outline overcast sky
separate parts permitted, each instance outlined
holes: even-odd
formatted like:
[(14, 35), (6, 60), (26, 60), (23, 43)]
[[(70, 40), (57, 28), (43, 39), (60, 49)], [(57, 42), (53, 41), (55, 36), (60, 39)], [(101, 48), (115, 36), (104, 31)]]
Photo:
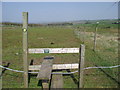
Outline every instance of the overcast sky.
[(22, 22), (22, 12), (29, 12), (29, 23), (41, 23), (58, 22), (68, 21), (81, 20), (88, 20), (105, 19), (117, 19), (118, 17), (118, 4), (114, 2), (3, 2), (2, 5), (2, 17), (4, 23), (4, 21), (11, 22)]

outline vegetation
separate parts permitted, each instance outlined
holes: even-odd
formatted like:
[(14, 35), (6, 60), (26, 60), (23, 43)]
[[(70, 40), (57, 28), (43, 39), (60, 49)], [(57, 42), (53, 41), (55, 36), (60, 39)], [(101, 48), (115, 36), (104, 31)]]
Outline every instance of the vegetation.
[[(86, 46), (85, 67), (98, 66), (107, 66), (118, 65), (118, 54), (117, 49), (118, 45), (117, 36), (118, 31), (117, 28), (117, 24), (105, 23), (108, 21), (101, 21), (99, 25), (98, 24), (97, 44), (97, 49), (95, 53), (93, 50), (93, 39), (95, 28), (95, 24), (79, 24), (67, 26), (56, 26), (50, 27), (52, 26), (33, 27), (29, 27), (28, 32), (28, 47), (31, 48), (43, 48), (47, 47), (52, 48), (54, 47), (59, 48), (65, 48), (79, 47), (81, 43), (84, 43)], [(22, 46), (22, 31), (21, 27), (13, 27), (15, 28), (8, 26), (10, 27), (3, 27), (3, 62), (9, 62), (10, 63), (9, 68), (12, 68), (18, 70), (23, 70)], [(113, 68), (115, 69), (93, 69), (85, 70), (84, 77), (84, 87), (87, 88), (116, 88), (118, 84), (117, 85), (118, 77), (118, 68)], [(6, 70), (3, 74), (3, 88), (22, 88), (23, 86), (23, 75), (22, 73), (18, 73)], [(55, 58), (54, 63), (77, 63), (78, 61), (79, 55), (77, 54), (46, 54), (49, 55), (55, 56)], [(77, 88), (78, 78), (77, 80), (78, 74), (76, 73), (73, 75), (64, 75), (64, 88)], [(45, 54), (29, 54), (28, 56), (28, 60), (34, 59), (34, 64), (41, 64), (43, 57), (47, 55)], [(36, 75), (31, 75), (29, 86), (31, 88), (40, 88), (41, 86), (42, 85), (38, 85), (38, 80), (36, 79)], [(111, 28), (106, 28), (106, 27), (110, 27)], [(2, 64), (5, 65), (4, 63)], [(67, 71), (62, 71), (65, 72)]]

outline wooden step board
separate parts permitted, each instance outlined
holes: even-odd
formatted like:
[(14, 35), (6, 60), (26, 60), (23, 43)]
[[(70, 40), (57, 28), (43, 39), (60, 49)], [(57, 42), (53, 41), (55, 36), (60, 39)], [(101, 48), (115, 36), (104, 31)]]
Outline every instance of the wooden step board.
[(63, 78), (62, 74), (54, 74), (52, 75), (51, 88), (63, 88)]
[(37, 76), (38, 79), (41, 80), (50, 80), (51, 77), (52, 67), (54, 57), (50, 57), (48, 56), (46, 57), (45, 57), (41, 65), (40, 71), (39, 72)]

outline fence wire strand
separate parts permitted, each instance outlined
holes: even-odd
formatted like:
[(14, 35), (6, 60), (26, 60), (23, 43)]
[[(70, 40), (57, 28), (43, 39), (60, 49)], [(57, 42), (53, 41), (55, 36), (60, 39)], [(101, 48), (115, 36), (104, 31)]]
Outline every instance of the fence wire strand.
[[(93, 67), (89, 67), (83, 68), (83, 70), (90, 69), (105, 68), (115, 68), (120, 67), (120, 65), (115, 65), (117, 66), (110, 66), (104, 67), (106, 66)], [(24, 73), (24, 71), (16, 70), (2, 66), (1, 64), (0, 67), (11, 71), (17, 72)], [(52, 74), (73, 74), (78, 72), (78, 70), (75, 70), (77, 71), (66, 73), (57, 73), (53, 72)], [(39, 72), (27, 72), (30, 73), (36, 73), (37, 74)]]

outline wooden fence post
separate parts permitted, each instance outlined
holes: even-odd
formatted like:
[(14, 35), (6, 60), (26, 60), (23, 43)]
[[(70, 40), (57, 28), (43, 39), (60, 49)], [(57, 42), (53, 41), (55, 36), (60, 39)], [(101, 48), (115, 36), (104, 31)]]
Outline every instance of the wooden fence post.
[(23, 59), (24, 73), (24, 88), (28, 88), (28, 61), (27, 57), (28, 51), (28, 44), (27, 46), (28, 42), (28, 38), (27, 37), (28, 33), (27, 35), (28, 23), (28, 12), (23, 12), (23, 29), (22, 27), (23, 31)]
[(85, 43), (85, 26), (83, 26), (83, 34), (84, 32), (83, 37), (83, 43)]
[(99, 22), (98, 21), (95, 28), (94, 37), (94, 44), (93, 51), (96, 51), (96, 46), (97, 42), (96, 44), (97, 36), (97, 31), (98, 27), (97, 27)]
[[(2, 24), (0, 24), (1, 25), (0, 28), (0, 65), (2, 65), (2, 26), (1, 28)], [(2, 90), (2, 77), (0, 77), (0, 90)], [(2, 21), (2, 16), (0, 16), (0, 21)], [(2, 68), (0, 68), (0, 73), (2, 73)], [(2, 12), (2, 9), (0, 7), (0, 12)], [(1, 5), (1, 4), (0, 3), (0, 5)]]
[(79, 74), (78, 72), (79, 76), (79, 80), (78, 78), (79, 82), (78, 88), (79, 86), (79, 88), (83, 88), (83, 79), (84, 69), (83, 71), (84, 66), (84, 62), (85, 50), (85, 45), (81, 44), (80, 47), (80, 51), (79, 64), (79, 72), (78, 70)]

